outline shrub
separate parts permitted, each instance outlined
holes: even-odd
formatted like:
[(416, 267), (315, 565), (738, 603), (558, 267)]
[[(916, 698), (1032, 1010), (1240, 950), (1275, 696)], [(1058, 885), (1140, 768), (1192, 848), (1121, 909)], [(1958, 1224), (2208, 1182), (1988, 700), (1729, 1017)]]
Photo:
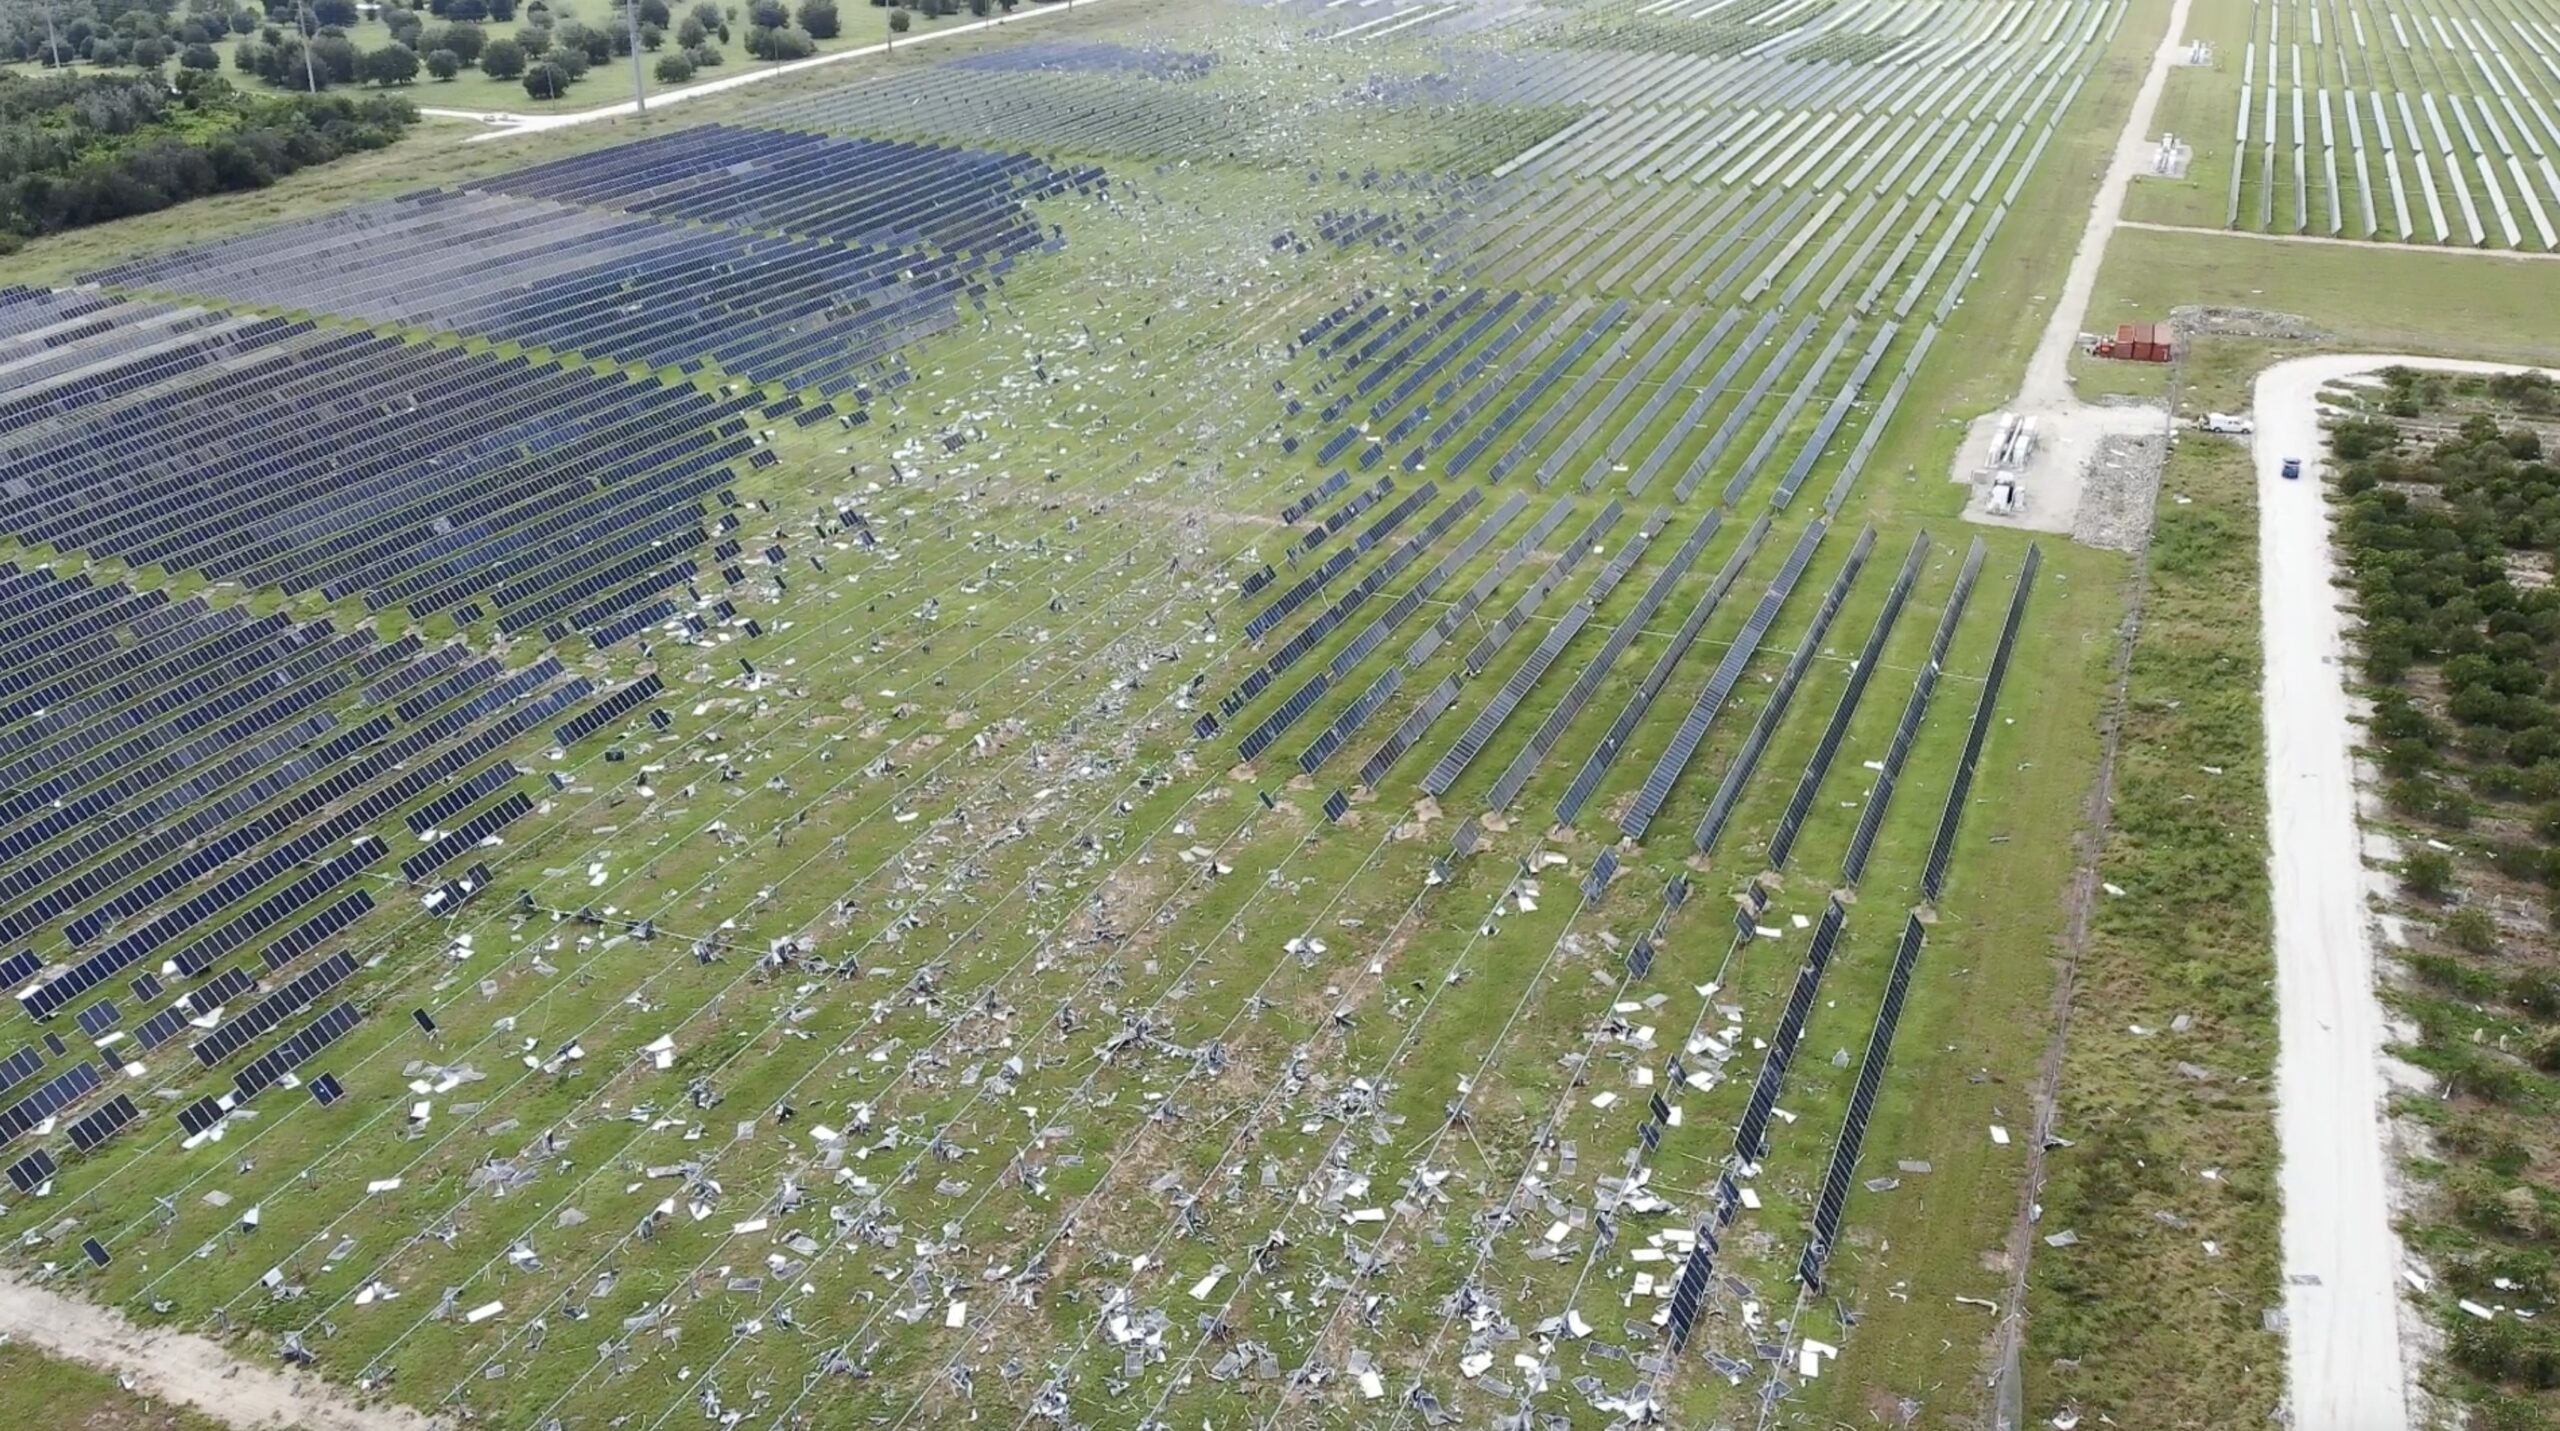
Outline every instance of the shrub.
[(654, 66), (656, 78), (663, 83), (673, 85), (683, 84), (693, 78), (694, 66), (682, 53), (670, 53), (659, 58)]
[(502, 38), (488, 42), (478, 62), (482, 72), (492, 78), (503, 80), (516, 78), (524, 73), (526, 65), (526, 50), (517, 40)]
[(2494, 951), (2498, 941), (2498, 930), (2494, 919), (2478, 905), (2467, 905), (2448, 914), (2441, 927), (2443, 935), (2458, 947), (2474, 954), (2486, 955)]
[(2411, 892), (2425, 898), (2439, 899), (2448, 894), (2452, 886), (2453, 870), (2451, 861), (2444, 853), (2430, 849), (2420, 849), (2408, 855), (2402, 863), (2402, 881)]
[(911, 26), (910, 12), (902, 6), (891, 8), (888, 18), (889, 29), (894, 34), (907, 33)]
[(800, 28), (814, 38), (822, 40), (837, 37), (841, 32), (840, 18), (835, 0), (801, 0), (797, 13)]
[(697, 70), (712, 68), (720, 64), (723, 58), (721, 50), (706, 45), (688, 47), (684, 53), (684, 58)]
[(438, 82), (446, 82), (455, 79), (464, 67), (464, 60), (452, 49), (439, 48), (428, 52), (424, 58), (425, 69)]
[(709, 35), (709, 29), (696, 17), (690, 15), (678, 24), (676, 31), (677, 42), (684, 49), (689, 51), (704, 44)]
[(209, 43), (188, 44), (181, 52), (179, 61), (181, 66), (189, 70), (204, 72), (217, 70), (220, 65), (220, 56)]

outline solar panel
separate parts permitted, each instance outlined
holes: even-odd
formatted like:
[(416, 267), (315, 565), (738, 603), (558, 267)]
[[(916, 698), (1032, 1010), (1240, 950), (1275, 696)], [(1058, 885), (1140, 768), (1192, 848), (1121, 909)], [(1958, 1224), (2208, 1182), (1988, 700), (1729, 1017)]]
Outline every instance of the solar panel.
[(26, 950), (0, 961), (0, 984), (15, 985), (33, 976), (43, 968), (43, 960), (32, 950)]
[(92, 1264), (99, 1267), (106, 1267), (111, 1260), (108, 1251), (100, 1240), (91, 1236), (81, 1243), (83, 1253)]
[(26, 1046), (0, 1062), (0, 1094), (5, 1092), (41, 1070), (45, 1058), (32, 1046)]
[(119, 1095), (107, 1104), (69, 1125), (68, 1134), (75, 1147), (84, 1152), (93, 1151), (140, 1116), (129, 1096)]
[(334, 1074), (324, 1074), (313, 1080), (309, 1087), (313, 1098), (324, 1106), (331, 1105), (344, 1096), (344, 1089)]
[(21, 1193), (33, 1193), (58, 1171), (56, 1161), (47, 1150), (38, 1149), (10, 1165), (6, 1172), (12, 1185)]
[(75, 1022), (84, 1034), (96, 1038), (111, 1029), (120, 1019), (119, 1011), (111, 1001), (102, 1000), (80, 1011), (75, 1017)]
[(39, 1086), (30, 1094), (0, 1113), (0, 1146), (56, 1115), (83, 1096), (101, 1086), (103, 1079), (99, 1069), (93, 1064), (82, 1063), (73, 1066), (63, 1074)]

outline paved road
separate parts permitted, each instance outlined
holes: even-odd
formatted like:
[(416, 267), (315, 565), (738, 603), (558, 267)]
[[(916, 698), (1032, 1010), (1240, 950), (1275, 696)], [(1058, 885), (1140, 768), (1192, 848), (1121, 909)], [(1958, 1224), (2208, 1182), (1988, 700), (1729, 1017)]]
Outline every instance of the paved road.
[[(2319, 428), (2318, 393), (2328, 383), (2395, 364), (2470, 372), (2516, 371), (2508, 366), (2409, 357), (2336, 355), (2277, 363), (2256, 380), (2254, 451), (2260, 509), (2263, 688), (2280, 1038), (2277, 1075), (2291, 1424), (2326, 1431), (2397, 1431), (2410, 1425), (2400, 1319), (2402, 1250), (2390, 1221), (2384, 1119), (2383, 1016), (2375, 994), (2371, 932), (2351, 755), (2356, 736), (2345, 686), (2343, 619), (2333, 571), (2328, 506), (2318, 470), (2326, 447)], [(2280, 476), (2287, 456), (2304, 460), (2303, 480)]]

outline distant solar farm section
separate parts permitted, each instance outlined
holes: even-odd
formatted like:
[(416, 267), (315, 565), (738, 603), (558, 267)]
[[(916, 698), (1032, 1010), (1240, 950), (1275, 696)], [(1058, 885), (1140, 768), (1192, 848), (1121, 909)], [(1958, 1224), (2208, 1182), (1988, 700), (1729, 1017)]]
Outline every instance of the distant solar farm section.
[(2117, 41), (2124, 0), (1935, 5), (1201, 2), (1067, 15), (739, 93), (554, 158), (202, 239), (0, 302), (0, 974), (17, 1007), (0, 1033), (0, 1236), (80, 1294), (480, 1426), (1145, 1425), (1750, 1423), (1824, 1394), (1824, 1367), (1882, 1341), (1929, 1365), (1949, 1294), (1902, 1252), (1926, 1161), (1910, 1097), (1967, 1098), (1942, 1019), (2003, 887), (1985, 849), (2037, 836), (2011, 662), (2039, 656), (2062, 560), (2012, 531), (1970, 535), (1888, 441), (1936, 419), (1931, 373), (1993, 365), (1957, 321), (2010, 217)]

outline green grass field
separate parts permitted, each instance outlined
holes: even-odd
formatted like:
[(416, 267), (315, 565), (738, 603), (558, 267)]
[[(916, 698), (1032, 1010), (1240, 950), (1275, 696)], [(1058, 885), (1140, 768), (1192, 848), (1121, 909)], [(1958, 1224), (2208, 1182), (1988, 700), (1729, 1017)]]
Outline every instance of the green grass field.
[[(1542, 109), (1429, 89), (1427, 76), (1504, 59), (1512, 38), (1387, 35), (1355, 52), (1385, 100), (1343, 100), (1343, 76), (1302, 59), (1310, 17), (1119, 0), (1026, 33), (1215, 53), (1206, 87), (1282, 138), (1367, 140), (1467, 179), (1414, 182), (1087, 144), (1111, 191), (1039, 206), (1066, 239), (904, 355), (917, 378), (859, 429), (774, 423), (774, 464), (738, 475), (748, 547), (790, 546), (787, 590), (758, 573), (730, 593), (767, 631), (745, 644), (564, 645), (580, 672), (661, 675), (674, 724), (517, 757), (563, 782), (491, 857), (498, 883), (451, 924), (399, 897), (358, 931), (368, 1021), (329, 1055), (351, 1096), (332, 1108), (276, 1091), (194, 1149), (157, 1115), (0, 1217), (56, 1260), (94, 1234), (118, 1250), (76, 1290), (268, 1356), (299, 1332), (331, 1377), (498, 1426), (663, 1421), (745, 1406), (780, 1424), (1068, 1415), (1091, 1424), (1395, 1423), (1410, 1386), (1474, 1425), (1518, 1406), (1607, 1425), (1600, 1397), (1645, 1379), (1672, 1425), (1735, 1424), (1781, 1379), (1791, 1424), (1973, 1424), (1990, 1408), (2043, 1061), (2070, 1010), (2044, 1204), (2024, 1309), (2023, 1406), (2038, 1421), (2074, 1405), (2130, 1426), (2254, 1424), (2281, 1398), (2275, 1249), (2254, 625), (2229, 619), (2254, 550), (2245, 458), (2191, 439), (2169, 465), (2144, 560), (2047, 539), (1819, 1296), (1790, 1281), (2029, 539), (1964, 523), (1947, 472), (1967, 421), (2011, 395), (2169, 6), (2140, 0), (2052, 41), (2077, 97), (2021, 68), (1982, 72), (2005, 118), (1918, 146), (1937, 168), (1865, 186), (1907, 199), (1907, 235), (1791, 234), (1788, 185), (1732, 185), (1730, 238), (1690, 229), (1727, 196), (1605, 174)], [(2130, 230), (2117, 233), (2088, 324), (2199, 303), (2296, 314), (2338, 341), (2534, 355), (2538, 264)], [(632, 119), (477, 145), (453, 122), (271, 189), (29, 244), (12, 280), (60, 283), (119, 259), (490, 175), (1029, 40), (997, 33), (799, 74)], [(1376, 517), (1295, 558), (1276, 512), (1335, 468), (1314, 445), (1362, 422), (1383, 447), (1540, 421), (1505, 483), (1384, 462), (1351, 478), (1442, 494), (1353, 568), (1372, 569), (1463, 490), (1485, 499), (1206, 741), (1191, 726), (1309, 615), (1248, 644), (1236, 581), (1270, 562), (1292, 583)], [(1975, 538), (1988, 548), (1809, 1017), (1698, 1336), (1659, 1376), (1643, 1373), (1676, 1258), (1639, 1256), (1704, 1217), (1770, 1035)], [(1327, 313), (1473, 283), (1521, 291), (1519, 330), (1451, 323), (1443, 385), (1397, 392), (1307, 334)], [(1872, 437), (1841, 510), (1641, 842), (1617, 824), (1846, 461)], [(1611, 499), (1625, 513), (1373, 790), (1353, 771)], [(1875, 541), (1710, 858), (1688, 840), (1852, 541)], [(1311, 777), (1294, 758), (1559, 499), (1562, 522)], [(1929, 550), (1782, 871), (1762, 860), (1914, 537)], [(1448, 840), (1660, 576), (1662, 597), (1473, 855)], [(2182, 409), (2234, 405), (2272, 343), (2212, 339), (2174, 370), (2080, 371), (2084, 395), (2177, 393)], [(1577, 818), (1553, 822), (1555, 803), (1728, 562), (1735, 577)], [(1588, 626), (1435, 801), (1418, 780), (1586, 592)], [(1369, 653), (1350, 641), (1513, 490), (1528, 507)], [(1648, 1158), (1628, 1162), (1664, 1056), (1727, 1047)], [(396, 632), (403, 615), (149, 571), (138, 579)], [(1330, 661), (1343, 672), (1257, 761), (1235, 739)], [(610, 366), (610, 354), (416, 325), (406, 339)], [(1767, 464), (1682, 575), (1664, 566), (1752, 453)], [(2112, 884), (2060, 995), (2074, 881), (2088, 860)], [(1688, 56), (1743, 49), (1726, 30), (1665, 20), (1621, 39)], [(811, 527), (848, 500), (868, 510), (892, 558)], [(1700, 334), (1731, 307), (1730, 335), (1695, 355), (1654, 348), (1683, 311)], [(2091, 782), (2112, 747), (2115, 808), (2105, 843), (2088, 845)], [(784, 936), (858, 975), (757, 969)], [(1773, 510), (1773, 474), (1821, 431), (1800, 496)], [(1330, 239), (1344, 212), (1393, 214), (1388, 241)], [(1624, 299), (1627, 316), (1568, 359), (1566, 333)], [(1590, 583), (1670, 507), (1614, 588)], [(2057, 115), (2035, 159), (2006, 116)], [(1624, 951), (1660, 923), (1651, 973), (1630, 979)], [(1872, 377), (1822, 417), (1884, 325)], [(1756, 881), (1768, 900), (1737, 940), (1733, 901)], [(1552, 167), (1495, 173), (1531, 134)], [(1663, 1207), (1619, 1212), (1632, 1165)], [(1601, 898), (1575, 887), (1604, 855), (1622, 871)], [(1807, 1380), (1794, 1359), (1808, 1337), (1840, 1349)], [(1693, 249), (1722, 277), (1666, 282)], [(616, 99), (600, 68), (566, 104)], [(1784, 291), (1877, 297), (1787, 308)], [(665, 381), (757, 383), (718, 366)]]

